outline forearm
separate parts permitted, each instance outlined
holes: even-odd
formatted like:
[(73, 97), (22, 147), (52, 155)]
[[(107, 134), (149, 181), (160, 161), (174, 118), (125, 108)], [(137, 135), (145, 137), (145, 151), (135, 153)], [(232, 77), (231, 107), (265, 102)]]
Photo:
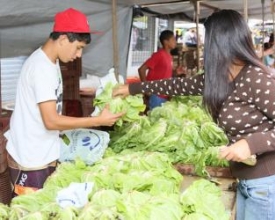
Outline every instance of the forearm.
[(275, 151), (275, 129), (274, 125), (275, 117), (275, 113), (274, 109), (275, 103), (275, 83), (274, 78), (267, 74), (260, 75), (255, 71), (253, 67), (249, 73), (250, 77), (250, 81), (246, 81), (239, 93), (246, 94), (245, 98), (246, 98), (248, 103), (254, 104), (257, 111), (253, 111), (251, 118), (251, 123), (256, 123), (252, 121), (256, 118), (263, 118), (254, 126), (256, 131), (246, 138), (246, 139), (249, 144), (252, 154), (259, 154), (272, 151)]
[(145, 82), (139, 83), (134, 83), (129, 85), (129, 92), (131, 95), (140, 94), (138, 93), (146, 94), (167, 95), (171, 96), (186, 95), (202, 95), (203, 89), (203, 76), (201, 75), (197, 75), (197, 76), (190, 78), (174, 78), (162, 80)]
[(146, 80), (146, 76), (145, 72), (139, 72), (139, 75), (141, 82), (145, 82)]
[(72, 117), (60, 115), (57, 115), (57, 116), (50, 119), (52, 120), (48, 120), (45, 126), (46, 126), (48, 130), (66, 130), (80, 128), (97, 127), (101, 125), (101, 120), (99, 116), (95, 117)]
[(138, 70), (139, 76), (141, 81), (144, 82), (146, 81), (146, 77), (148, 68), (146, 64), (143, 64)]
[(275, 131), (273, 128), (273, 130), (266, 132), (261, 132), (255, 133), (250, 136), (246, 138), (246, 140), (249, 146), (252, 155), (253, 154), (261, 154), (263, 153), (275, 151), (275, 146), (274, 139), (275, 135)]

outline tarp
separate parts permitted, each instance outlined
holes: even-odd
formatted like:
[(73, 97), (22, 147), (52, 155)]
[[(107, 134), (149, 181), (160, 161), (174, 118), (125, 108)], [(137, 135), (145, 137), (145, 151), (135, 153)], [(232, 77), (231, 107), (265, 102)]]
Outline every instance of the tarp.
[[(0, 0), (0, 57), (11, 57), (23, 55), (28, 55), (46, 41), (52, 29), (54, 16), (56, 12), (64, 10), (69, 7), (73, 7), (85, 13), (88, 17), (91, 28), (102, 31), (102, 35), (92, 35), (92, 42), (84, 50), (82, 61), (84, 74), (87, 73), (101, 76), (107, 74), (109, 69), (113, 66), (112, 20), (111, 3), (102, 3), (93, 1), (81, 0), (64, 0), (60, 1), (54, 0), (24, 0), (20, 1), (16, 0)], [(118, 5), (117, 10), (117, 15), (118, 25), (117, 29), (118, 35), (118, 41), (119, 73), (126, 73), (126, 65), (132, 19), (132, 7), (128, 6)]]
[[(49, 35), (51, 31), (53, 23), (53, 18), (56, 12), (72, 7), (80, 10), (87, 14), (92, 29), (102, 30), (103, 34), (98, 36), (92, 36), (92, 42), (85, 50), (83, 56), (83, 71), (90, 74), (105, 75), (110, 68), (114, 66), (113, 61), (112, 21), (111, 0), (29, 0), (0, 0), (0, 57), (10, 57), (22, 55), (28, 55), (38, 47), (42, 45)], [(171, 17), (176, 14), (180, 15), (187, 20), (194, 20), (194, 8), (193, 1), (181, 0), (183, 1), (175, 0), (170, 1), (166, 0), (117, 0), (117, 20), (119, 69), (119, 73), (125, 76), (130, 33), (132, 21), (132, 7), (135, 5), (140, 5), (147, 10), (158, 15), (162, 14)], [(242, 0), (209, 0), (204, 2), (210, 5), (214, 8), (229, 8), (237, 10), (243, 13), (244, 4)], [(248, 17), (253, 18), (262, 18), (261, 0), (248, 0)], [(270, 1), (265, 0), (265, 19), (272, 19)], [(201, 7), (201, 11), (200, 18), (204, 18), (211, 14), (214, 10), (205, 7)]]
[[(158, 13), (163, 15), (167, 15), (167, 17), (173, 17), (177, 15), (182, 18), (189, 19), (195, 21), (194, 4), (197, 0), (187, 1), (167, 1), (163, 0), (161, 1), (155, 0), (151, 0), (143, 4), (145, 8), (149, 9), (150, 11)], [(200, 19), (204, 19), (212, 13), (215, 8), (220, 9), (231, 9), (239, 11), (242, 15), (244, 12), (244, 0), (205, 0), (201, 1), (200, 12)], [(247, 9), (248, 18), (258, 19), (262, 19), (262, 1), (264, 2), (264, 9), (265, 19), (272, 19), (271, 6), (271, 0), (251, 0), (247, 0), (247, 5), (248, 11)], [(118, 0), (118, 2), (125, 3), (126, 0)], [(159, 2), (159, 4), (152, 4), (155, 2)], [(211, 8), (203, 6), (205, 5), (211, 6), (209, 7)], [(134, 2), (139, 2), (138, 0)]]

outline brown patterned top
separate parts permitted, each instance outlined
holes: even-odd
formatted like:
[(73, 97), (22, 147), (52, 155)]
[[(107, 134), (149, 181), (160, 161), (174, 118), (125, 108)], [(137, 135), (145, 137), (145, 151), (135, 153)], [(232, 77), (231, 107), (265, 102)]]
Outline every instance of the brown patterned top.
[[(260, 68), (252, 66), (246, 66), (238, 75), (235, 79), (235, 89), (225, 102), (224, 102), (218, 118), (218, 124), (226, 132), (231, 144), (241, 139), (246, 139), (249, 145), (252, 154), (256, 154), (258, 161), (256, 166), (249, 166), (242, 163), (232, 162), (231, 165), (232, 175), (241, 179), (249, 179), (263, 177), (275, 174), (275, 132), (274, 128), (275, 116), (275, 80), (269, 75), (263, 72)], [(129, 89), (131, 94), (144, 93), (164, 94), (172, 96), (183, 95), (202, 95), (204, 80), (204, 75), (198, 75), (188, 78), (176, 78), (165, 80), (147, 82), (130, 84)]]

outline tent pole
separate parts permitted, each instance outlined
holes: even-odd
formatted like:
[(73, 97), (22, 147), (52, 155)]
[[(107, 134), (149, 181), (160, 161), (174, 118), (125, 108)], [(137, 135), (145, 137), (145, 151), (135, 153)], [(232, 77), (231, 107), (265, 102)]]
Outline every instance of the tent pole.
[(119, 64), (118, 53), (118, 46), (117, 29), (117, 0), (112, 0), (112, 32), (113, 50), (113, 62), (115, 74), (116, 79), (118, 82), (118, 74), (119, 76), (118, 69)]
[[(272, 0), (271, 5), (272, 3), (271, 9), (273, 24), (273, 40), (274, 40), (275, 32), (275, 22), (274, 24), (275, 20), (274, 9), (275, 5), (274, 4), (274, 0)], [(273, 49), (275, 47), (273, 46)], [(273, 41), (273, 43), (274, 46), (274, 43)]]
[(261, 0), (262, 8), (262, 34), (263, 38), (262, 47), (262, 61), (264, 57), (264, 45), (265, 31), (265, 22), (264, 24), (265, 20), (265, 16), (264, 11), (265, 0)]
[(212, 9), (214, 11), (219, 10), (219, 8), (212, 6), (206, 3), (201, 1), (200, 4), (200, 6), (205, 7), (209, 9)]
[(141, 5), (140, 4), (141, 8), (148, 7), (154, 7), (166, 5), (170, 5), (174, 3), (189, 3), (190, 0), (177, 0), (173, 1), (162, 2), (156, 3), (146, 3)]
[(196, 26), (197, 42), (196, 54), (197, 56), (197, 73), (200, 69), (200, 43), (201, 45), (200, 38), (199, 27), (199, 23), (200, 7), (200, 1), (196, 1)]
[(244, 18), (247, 23), (248, 21), (248, 4), (247, 0), (242, 1), (244, 2)]

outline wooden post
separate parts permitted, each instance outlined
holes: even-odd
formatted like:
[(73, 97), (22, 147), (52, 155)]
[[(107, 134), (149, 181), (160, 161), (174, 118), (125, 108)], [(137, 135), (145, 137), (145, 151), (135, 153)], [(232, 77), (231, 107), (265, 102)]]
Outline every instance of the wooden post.
[(115, 74), (116, 79), (118, 82), (119, 75), (118, 70), (119, 66), (118, 51), (118, 45), (117, 28), (117, 0), (112, 0), (112, 32), (113, 50), (113, 62)]
[[(264, 11), (265, 0), (261, 0), (262, 10), (262, 34), (263, 40), (264, 42), (265, 35), (265, 31), (264, 33), (265, 29), (265, 22), (264, 24), (265, 20), (265, 16)], [(264, 43), (263, 41), (262, 44), (262, 61), (264, 58)]]
[[(273, 41), (274, 41), (275, 33), (275, 22), (274, 24), (275, 20), (275, 16), (274, 12), (275, 14), (274, 8), (275, 10), (274, 6), (275, 7), (274, 3), (275, 5), (274, 0), (272, 0), (271, 3), (272, 4), (271, 7), (272, 18), (273, 24)], [(273, 43), (273, 49), (274, 47), (274, 42)]]
[(1, 43), (2, 45), (1, 38), (2, 40), (1, 35), (1, 30), (0, 32), (0, 118), (2, 115), (2, 94), (1, 89), (2, 91), (1, 78), (2, 71), (1, 68), (2, 70), (1, 65), (1, 57), (2, 59), (1, 52)]
[(243, 1), (244, 5), (244, 18), (247, 23), (248, 21), (248, 4), (247, 0), (245, 0)]
[(197, 42), (196, 54), (197, 56), (197, 73), (200, 69), (200, 44), (201, 44), (200, 40), (199, 25), (200, 9), (200, 1), (196, 1), (195, 5), (196, 4), (195, 8), (196, 10), (196, 26)]

